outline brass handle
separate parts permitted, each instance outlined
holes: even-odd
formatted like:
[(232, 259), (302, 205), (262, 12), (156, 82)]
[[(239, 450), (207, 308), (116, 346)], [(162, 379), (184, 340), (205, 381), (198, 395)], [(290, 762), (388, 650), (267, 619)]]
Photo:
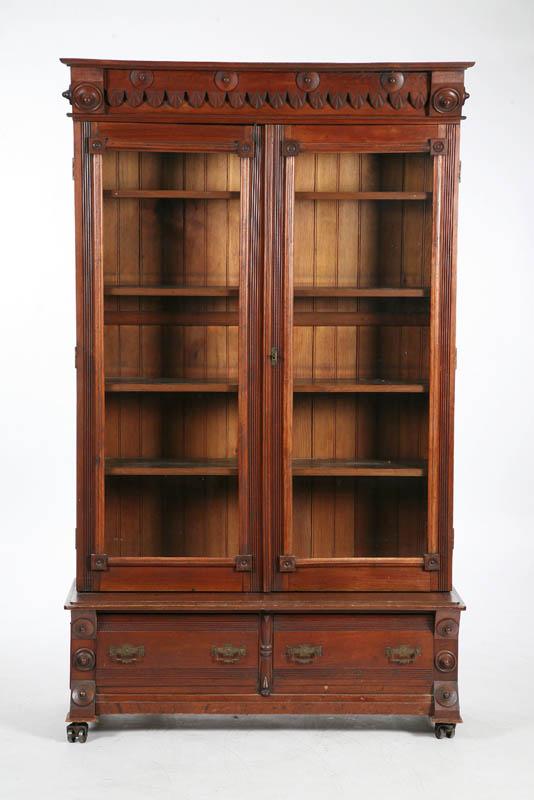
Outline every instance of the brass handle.
[(215, 661), (222, 663), (237, 663), (242, 657), (246, 656), (247, 651), (245, 646), (234, 646), (230, 644), (226, 644), (220, 647), (216, 646), (211, 646), (211, 653)]
[(302, 644), (294, 646), (288, 646), (286, 649), (286, 657), (290, 662), (302, 664), (308, 664), (314, 662), (315, 659), (323, 654), (323, 649), (321, 645)]
[(143, 658), (145, 654), (145, 649), (143, 645), (137, 646), (129, 644), (125, 644), (118, 646), (109, 646), (109, 655), (112, 661), (117, 663), (128, 664), (133, 663)]
[(390, 663), (401, 664), (410, 664), (414, 663), (417, 657), (421, 655), (421, 648), (403, 644), (396, 647), (385, 647), (385, 653)]

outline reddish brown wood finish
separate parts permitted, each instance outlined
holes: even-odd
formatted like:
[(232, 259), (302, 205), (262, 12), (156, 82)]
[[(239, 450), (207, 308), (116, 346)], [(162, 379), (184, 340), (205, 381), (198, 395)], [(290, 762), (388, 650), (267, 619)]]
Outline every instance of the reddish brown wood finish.
[(460, 119), (465, 99), (464, 71), (472, 62), (405, 64), (244, 64), (62, 60), (71, 67), (69, 98), (74, 122), (77, 292), (77, 589), (67, 601), (72, 614), (70, 720), (78, 725), (106, 713), (394, 713), (430, 715), (437, 724), (460, 722), (458, 695), (458, 625), (463, 603), (452, 591), (452, 505), (457, 193)]

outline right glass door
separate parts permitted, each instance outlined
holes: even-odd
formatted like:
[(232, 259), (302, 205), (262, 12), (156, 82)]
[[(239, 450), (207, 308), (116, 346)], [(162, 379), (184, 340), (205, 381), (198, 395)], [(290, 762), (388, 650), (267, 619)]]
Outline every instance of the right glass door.
[(279, 567), (281, 588), (307, 590), (430, 590), (432, 569), (428, 554), (433, 550), (429, 512), (429, 436), (432, 286), (434, 211), (433, 203), (434, 161), (425, 144), (427, 152), (359, 152), (356, 146), (329, 152), (310, 145), (286, 161), (287, 211), (288, 239), (285, 292), (288, 319), (285, 344), (286, 398), (285, 522)]

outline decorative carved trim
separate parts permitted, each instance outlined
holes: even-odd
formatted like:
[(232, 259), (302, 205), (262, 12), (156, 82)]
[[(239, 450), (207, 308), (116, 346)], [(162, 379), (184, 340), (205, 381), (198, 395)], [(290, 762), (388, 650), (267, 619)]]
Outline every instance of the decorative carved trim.
[(458, 89), (449, 87), (440, 87), (434, 94), (432, 98), (432, 104), (434, 109), (440, 113), (452, 113), (462, 106), (465, 101), (469, 96), (467, 93), (463, 92), (463, 97)]
[(272, 615), (266, 614), (262, 614), (260, 618), (260, 635), (259, 658), (260, 662), (259, 677), (259, 691), (262, 696), (270, 696), (272, 688), (272, 676), (273, 666), (272, 662), (273, 646), (273, 620)]
[(280, 555), (278, 561), (279, 572), (296, 572), (296, 557), (291, 555)]
[(448, 152), (448, 139), (429, 139), (429, 151), (432, 156), (442, 155), (446, 155)]
[(457, 683), (449, 681), (441, 683), (436, 682), (434, 686), (434, 698), (436, 705), (449, 709), (458, 705), (458, 698)]
[[(313, 110), (380, 111), (422, 111), (428, 101), (429, 72), (356, 72), (322, 73), (315, 71), (254, 74), (224, 70), (213, 73), (206, 72), (133, 70), (129, 73), (119, 70), (107, 70), (106, 104), (112, 109), (125, 105), (135, 108), (145, 105), (155, 108), (166, 106), (176, 109), (185, 104), (194, 109), (208, 107), (214, 109), (228, 108), (239, 109), (246, 107), (256, 110), (263, 108), (300, 110), (307, 106)], [(92, 103), (101, 105), (99, 87), (93, 87), (97, 93), (94, 97), (89, 88), (92, 84), (84, 84), (88, 97), (77, 106), (80, 110), (94, 110)], [(441, 95), (434, 99), (440, 112), (454, 110), (446, 107), (451, 101)]]
[(238, 141), (236, 144), (236, 152), (239, 157), (246, 158), (252, 158), (254, 155), (254, 146), (253, 142), (245, 141)]
[(89, 140), (89, 152), (93, 153), (98, 154), (102, 152), (106, 149), (106, 139), (91, 137)]
[(437, 553), (430, 553), (428, 554), (424, 554), (424, 571), (439, 571), (440, 567), (440, 555)]
[(109, 568), (108, 562), (108, 558), (107, 554), (92, 554), (90, 559), (91, 567), (91, 571), (107, 571)]
[(435, 665), (437, 669), (441, 672), (451, 672), (455, 670), (457, 664), (457, 660), (456, 656), (452, 651), (448, 650), (441, 650), (436, 654), (435, 659)]
[(95, 652), (88, 648), (78, 648), (73, 655), (72, 662), (74, 669), (82, 671), (91, 671), (95, 668), (96, 659)]
[(96, 616), (95, 612), (81, 611), (83, 612), (72, 612), (71, 631), (71, 635), (72, 639), (91, 640), (96, 638), (96, 631), (97, 627), (96, 622)]
[(310, 92), (316, 90), (320, 83), (320, 75), (316, 72), (299, 72), (296, 76), (296, 83), (298, 87), (302, 90), (306, 92)]
[(237, 86), (239, 78), (236, 72), (222, 70), (216, 72), (214, 78), (214, 83), (222, 92), (231, 91)]
[(71, 685), (71, 701), (75, 706), (82, 707), (87, 707), (94, 703), (96, 691), (96, 686), (94, 681), (73, 681)]
[(282, 156), (288, 157), (292, 157), (298, 155), (301, 150), (300, 143), (295, 140), (283, 140), (281, 144), (281, 150)]
[[(104, 104), (104, 94), (100, 87), (90, 83), (82, 82), (70, 88), (68, 98), (73, 106), (79, 110), (85, 112), (94, 112), (101, 109)], [(66, 91), (62, 96), (67, 96)]]
[(252, 555), (244, 555), (242, 554), (235, 557), (235, 572), (251, 572), (253, 564), (253, 559)]
[(436, 636), (443, 638), (458, 638), (459, 626), (457, 621), (451, 617), (447, 617), (439, 620), (436, 625)]

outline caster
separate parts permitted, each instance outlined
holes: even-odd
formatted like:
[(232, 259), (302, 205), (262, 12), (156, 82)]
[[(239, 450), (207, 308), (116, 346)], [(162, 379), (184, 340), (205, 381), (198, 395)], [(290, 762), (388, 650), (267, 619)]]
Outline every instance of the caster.
[(435, 735), (437, 739), (447, 738), (452, 739), (455, 735), (456, 723), (435, 723)]
[(73, 743), (77, 741), (81, 743), (85, 743), (87, 739), (88, 733), (88, 723), (81, 722), (79, 723), (72, 723), (68, 724), (66, 729), (67, 737), (68, 742)]

